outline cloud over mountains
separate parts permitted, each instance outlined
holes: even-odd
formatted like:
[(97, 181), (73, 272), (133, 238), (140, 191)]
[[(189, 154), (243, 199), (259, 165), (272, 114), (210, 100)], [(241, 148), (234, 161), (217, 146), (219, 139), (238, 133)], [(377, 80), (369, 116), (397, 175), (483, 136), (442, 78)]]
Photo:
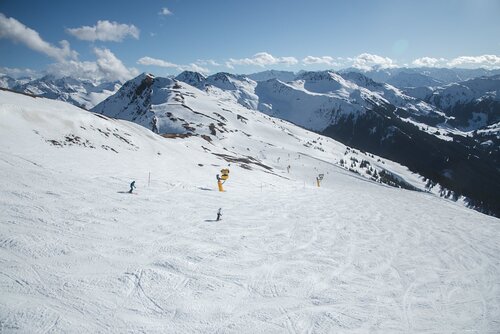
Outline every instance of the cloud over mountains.
[(107, 20), (99, 20), (95, 26), (83, 26), (79, 28), (73, 28), (65, 29), (68, 33), (81, 40), (90, 41), (106, 41), (121, 42), (128, 36), (139, 40), (140, 30), (136, 26), (132, 25), (122, 24), (115, 22), (111, 22)]

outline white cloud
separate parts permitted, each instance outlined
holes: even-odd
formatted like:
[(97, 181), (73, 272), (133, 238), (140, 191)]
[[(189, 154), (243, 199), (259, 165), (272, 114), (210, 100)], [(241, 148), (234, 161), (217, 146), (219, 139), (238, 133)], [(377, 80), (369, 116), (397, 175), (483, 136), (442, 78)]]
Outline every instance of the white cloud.
[(294, 57), (276, 57), (266, 52), (261, 52), (254, 55), (253, 57), (249, 58), (236, 59), (230, 58), (226, 63), (226, 67), (233, 69), (235, 65), (252, 65), (256, 66), (263, 67), (270, 65), (283, 64), (288, 66), (297, 64), (298, 60)]
[(108, 49), (104, 49), (94, 48), (94, 52), (97, 57), (97, 61), (96, 62), (100, 72), (104, 74), (104, 76), (110, 80), (117, 80), (124, 81), (129, 79), (137, 75), (139, 72), (135, 69), (130, 69), (126, 68), (122, 62)]
[(167, 68), (172, 68), (179, 71), (194, 71), (199, 72), (205, 74), (210, 72), (210, 70), (199, 65), (194, 63), (187, 65), (181, 65), (169, 62), (161, 59), (152, 58), (147, 56), (139, 59), (136, 63), (147, 66), (155, 66)]
[(353, 67), (363, 70), (369, 70), (373, 68), (391, 68), (398, 67), (393, 60), (389, 58), (367, 53), (364, 53), (350, 60), (353, 61)]
[[(138, 74), (137, 69), (127, 69), (124, 65), (110, 50), (95, 48), (94, 53), (97, 58), (95, 62), (89, 61), (82, 62), (77, 60), (77, 53), (71, 49), (69, 43), (64, 40), (60, 42), (61, 48), (55, 47), (42, 39), (38, 33), (13, 18), (8, 18), (0, 12), (0, 38), (8, 38), (16, 42), (22, 43), (32, 49), (57, 60), (59, 62), (49, 65), (46, 72), (59, 76), (70, 76), (95, 80), (105, 79), (106, 80), (117, 80), (124, 81), (129, 79)], [(2, 70), (7, 74), (16, 76), (25, 75), (36, 75), (35, 71), (3, 68)]]
[(171, 63), (170, 62), (159, 59), (157, 59), (146, 56), (141, 58), (136, 62), (139, 64), (149, 66), (156, 66), (170, 68), (177, 68), (178, 66), (177, 64)]
[(412, 63), (413, 66), (434, 67), (452, 67), (473, 68), (477, 68), (481, 67), (489, 69), (500, 68), (500, 56), (494, 55), (482, 55), (478, 56), (462, 56), (451, 59), (426, 57), (415, 59)]
[(96, 56), (96, 61), (77, 61), (73, 60), (61, 62), (49, 65), (46, 72), (52, 74), (58, 77), (62, 77), (69, 76), (81, 79), (86, 79), (99, 81), (103, 80), (110, 81), (115, 81), (117, 80), (123, 82), (139, 74), (138, 70), (134, 68), (126, 68), (122, 62), (108, 49), (104, 49), (94, 48), (94, 53)]
[(41, 74), (34, 70), (27, 68), (18, 68), (0, 67), (0, 75), (6, 75), (13, 78), (30, 77), (36, 77), (41, 76), (39, 75)]
[(313, 56), (308, 56), (302, 59), (302, 63), (307, 66), (308, 65), (324, 65), (335, 66), (339, 66), (339, 63), (335, 61), (336, 60), (332, 57), (328, 56), (317, 57)]
[(221, 64), (211, 59), (206, 60), (200, 59), (199, 59), (195, 62), (199, 65), (201, 65), (208, 66), (206, 65), (217, 67), (217, 66), (221, 66)]
[(44, 54), (59, 61), (62, 61), (68, 58), (76, 59), (78, 54), (75, 51), (71, 50), (68, 42), (64, 40), (59, 42), (61, 47), (56, 47), (45, 41), (40, 37), (39, 33), (34, 30), (29, 28), (20, 22), (13, 18), (8, 18), (0, 12), (0, 38), (8, 38), (15, 42), (21, 43), (36, 51)]
[(494, 55), (483, 55), (479, 56), (463, 56), (455, 58), (450, 61), (446, 64), (451, 67), (456, 67), (475, 68), (482, 67), (491, 69), (494, 68), (500, 68), (500, 56)]
[(415, 59), (412, 63), (412, 65), (420, 67), (436, 67), (445, 65), (446, 59), (442, 58), (422, 57), (422, 58)]
[(158, 14), (161, 15), (166, 16), (173, 15), (173, 13), (167, 8), (165, 7), (164, 6)]
[(412, 63), (413, 66), (434, 67), (450, 67), (473, 68), (481, 68), (491, 69), (500, 68), (500, 56), (494, 55), (481, 55), (479, 56), (462, 56), (451, 59), (426, 57), (415, 59)]
[(85, 62), (70, 60), (71, 61), (66, 61), (52, 64), (48, 66), (46, 72), (53, 75), (57, 77), (64, 77), (69, 76), (80, 79), (84, 79), (99, 80), (103, 78), (103, 76), (100, 72), (97, 66), (96, 62), (85, 61)]
[(121, 24), (104, 20), (103, 21), (99, 20), (95, 26), (85, 26), (78, 28), (74, 28), (66, 29), (67, 32), (72, 35), (81, 40), (92, 41), (110, 41), (119, 42), (128, 36), (138, 39), (140, 32), (138, 28), (133, 25)]
[(193, 71), (198, 72), (203, 74), (207, 74), (211, 72), (210, 70), (199, 65), (194, 63), (192, 63), (188, 65), (181, 65), (180, 69), (184, 71), (185, 70)]

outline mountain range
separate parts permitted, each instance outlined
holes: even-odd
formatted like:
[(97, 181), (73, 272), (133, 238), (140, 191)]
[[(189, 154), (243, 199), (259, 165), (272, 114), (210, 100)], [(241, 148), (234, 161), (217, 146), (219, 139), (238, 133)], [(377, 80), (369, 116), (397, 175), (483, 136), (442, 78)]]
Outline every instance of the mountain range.
[(121, 83), (117, 81), (115, 82), (96, 82), (85, 79), (78, 79), (71, 77), (56, 77), (52, 75), (46, 75), (40, 78), (27, 78), (15, 79), (5, 75), (0, 77), (0, 88), (5, 88), (24, 93), (68, 102), (79, 107), (86, 109), (90, 109), (103, 100), (112, 95), (121, 87)]
[(343, 69), (339, 72), (358, 72), (378, 82), (390, 84), (401, 89), (411, 87), (434, 86), (438, 86), (465, 81), (476, 78), (486, 76), (492, 76), (500, 74), (500, 69), (485, 69), (481, 68), (475, 69), (447, 68), (426, 67), (406, 68), (376, 68), (365, 70), (354, 68)]
[[(94, 112), (132, 121), (165, 135), (187, 135), (218, 136), (225, 132), (222, 118), (210, 116), (198, 117), (203, 110), (215, 110), (225, 103), (231, 111), (237, 106), (288, 121), (310, 130), (330, 137), (352, 147), (378, 155), (400, 163), (425, 179), (429, 189), (435, 184), (440, 193), (456, 199), (463, 195), (469, 206), (489, 214), (500, 215), (500, 207), (495, 199), (500, 197), (500, 177), (498, 167), (500, 163), (500, 106), (499, 101), (500, 77), (495, 71), (421, 68), (417, 69), (392, 69), (365, 71), (355, 70), (303, 72), (269, 71), (247, 75), (237, 75), (223, 72), (208, 76), (195, 72), (186, 71), (173, 78), (164, 78), (143, 74), (121, 85), (117, 83), (102, 83), (98, 85), (69, 78), (57, 79), (49, 77), (13, 85), (14, 81), (4, 77), (2, 81), (11, 89), (58, 99), (89, 108)], [(195, 108), (185, 100), (204, 99), (204, 105)]]
[[(465, 208), (471, 200), (389, 159), (353, 147), (237, 103), (239, 96), (208, 86), (208, 92), (172, 78), (159, 78), (145, 73), (124, 84), (118, 92), (97, 106), (102, 113), (89, 112), (66, 102), (0, 89), (0, 172), (3, 177), (0, 200), (1, 332), (115, 333), (259, 333), (416, 332), (421, 333), (496, 332), (500, 311), (497, 279), (500, 275), (499, 219)], [(218, 191), (217, 176), (223, 168), (230, 171), (222, 191)], [(358, 121), (366, 121), (366, 115), (386, 112), (367, 108)], [(129, 185), (134, 179), (137, 188), (130, 192)], [(217, 220), (217, 211), (222, 210), (222, 220)], [(106, 116), (130, 118), (133, 122)], [(157, 118), (156, 130), (150, 122)]]

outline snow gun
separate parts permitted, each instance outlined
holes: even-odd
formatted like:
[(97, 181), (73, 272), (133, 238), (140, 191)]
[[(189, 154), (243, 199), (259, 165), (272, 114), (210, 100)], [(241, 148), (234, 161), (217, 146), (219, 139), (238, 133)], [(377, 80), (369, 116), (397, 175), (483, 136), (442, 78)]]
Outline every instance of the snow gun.
[(224, 190), (222, 185), (229, 177), (229, 169), (226, 168), (221, 170), (221, 175), (217, 174), (217, 179), (218, 187), (219, 191), (223, 192)]

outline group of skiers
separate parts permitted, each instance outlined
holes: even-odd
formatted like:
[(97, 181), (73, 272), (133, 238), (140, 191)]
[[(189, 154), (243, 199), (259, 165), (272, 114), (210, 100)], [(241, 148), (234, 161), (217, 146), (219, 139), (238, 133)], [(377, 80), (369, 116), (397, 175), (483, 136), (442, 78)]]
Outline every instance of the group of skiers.
[[(130, 183), (130, 188), (129, 193), (131, 193), (132, 194), (134, 189), (136, 189), (135, 182), (135, 180)], [(219, 208), (217, 214), (216, 221), (220, 221), (222, 216), (221, 209), (222, 208)]]

